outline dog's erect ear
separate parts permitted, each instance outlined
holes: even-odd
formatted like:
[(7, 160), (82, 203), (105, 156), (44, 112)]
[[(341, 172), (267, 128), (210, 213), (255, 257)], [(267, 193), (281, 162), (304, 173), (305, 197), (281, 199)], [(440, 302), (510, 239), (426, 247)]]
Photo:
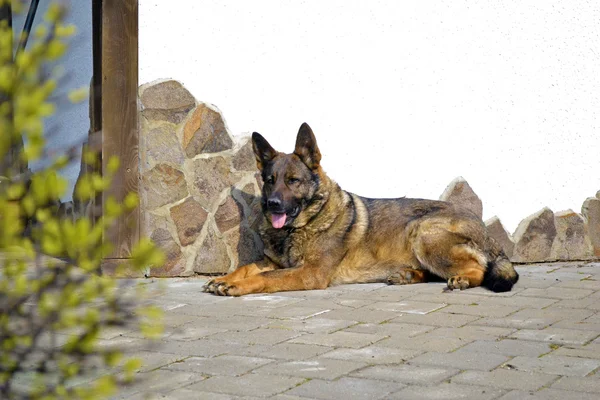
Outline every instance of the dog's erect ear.
[(318, 168), (321, 160), (321, 155), (316, 142), (316, 139), (311, 128), (307, 123), (303, 123), (300, 128), (298, 133), (294, 152), (302, 161), (306, 165), (312, 170)]
[(252, 141), (253, 149), (256, 158), (258, 169), (262, 170), (265, 164), (271, 160), (277, 155), (277, 151), (269, 144), (263, 136), (256, 132), (252, 133)]

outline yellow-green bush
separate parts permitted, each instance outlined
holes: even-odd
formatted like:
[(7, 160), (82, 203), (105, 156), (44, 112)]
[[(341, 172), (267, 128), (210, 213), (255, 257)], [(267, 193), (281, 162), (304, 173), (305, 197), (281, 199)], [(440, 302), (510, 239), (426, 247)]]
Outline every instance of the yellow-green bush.
[[(26, 398), (43, 399), (66, 398), (104, 398), (113, 394), (119, 385), (132, 378), (139, 365), (139, 360), (125, 358), (119, 349), (102, 346), (98, 341), (109, 329), (140, 329), (148, 335), (160, 333), (160, 312), (154, 308), (136, 306), (134, 289), (126, 289), (116, 280), (101, 274), (101, 260), (112, 251), (110, 244), (103, 241), (104, 233), (120, 214), (137, 207), (137, 197), (131, 193), (121, 203), (112, 198), (105, 201), (102, 216), (97, 218), (81, 217), (76, 220), (56, 216), (56, 201), (63, 195), (67, 185), (58, 172), (68, 163), (73, 161), (72, 150), (56, 156), (49, 167), (32, 173), (26, 164), (40, 157), (46, 157), (43, 118), (56, 112), (51, 97), (58, 85), (56, 79), (42, 75), (43, 66), (60, 58), (67, 50), (66, 38), (74, 33), (74, 27), (62, 24), (65, 9), (53, 3), (45, 17), (45, 25), (32, 32), (27, 50), (13, 54), (13, 32), (6, 22), (0, 23), (0, 158), (3, 162), (0, 179), (0, 398)], [(74, 196), (75, 201), (85, 202), (98, 197), (110, 184), (112, 175), (119, 169), (118, 160), (110, 160), (105, 176), (96, 171), (80, 177)], [(150, 242), (142, 241), (132, 252), (131, 267), (144, 267), (162, 264), (163, 256)], [(98, 155), (88, 150), (83, 155), (84, 162), (91, 166), (97, 165)], [(73, 101), (83, 98), (80, 90), (69, 96)], [(10, 0), (0, 0), (0, 6), (10, 5)]]

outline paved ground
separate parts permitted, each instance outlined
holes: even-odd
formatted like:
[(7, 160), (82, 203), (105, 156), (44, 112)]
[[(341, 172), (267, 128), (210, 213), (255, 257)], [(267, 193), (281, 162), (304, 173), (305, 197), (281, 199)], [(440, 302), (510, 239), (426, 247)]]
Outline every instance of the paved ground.
[(122, 392), (118, 398), (137, 399), (250, 399), (266, 397), (279, 400), (310, 399), (595, 399), (600, 398), (600, 263), (576, 264), (524, 265), (518, 269), (522, 278), (511, 293), (495, 294), (480, 288), (444, 293), (442, 283), (394, 286), (380, 284), (348, 285), (320, 291), (293, 292), (230, 298), (218, 297), (200, 292), (205, 279), (144, 280), (153, 293), (153, 302), (165, 310), (167, 330), (161, 343), (156, 347), (132, 334), (121, 332), (105, 342), (124, 344), (145, 361), (140, 375), (144, 380)]

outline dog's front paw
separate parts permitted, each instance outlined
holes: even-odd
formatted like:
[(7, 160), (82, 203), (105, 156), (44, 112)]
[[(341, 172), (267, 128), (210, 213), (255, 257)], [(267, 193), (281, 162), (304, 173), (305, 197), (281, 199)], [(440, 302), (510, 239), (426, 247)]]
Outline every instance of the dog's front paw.
[(212, 279), (206, 283), (202, 288), (202, 291), (206, 293), (214, 293), (215, 288), (217, 283), (216, 279)]
[(458, 289), (463, 290), (469, 288), (470, 284), (468, 279), (464, 277), (460, 276), (454, 276), (449, 279), (447, 284), (449, 290)]
[(236, 292), (236, 286), (223, 281), (210, 280), (203, 288), (204, 292), (210, 293), (221, 296), (233, 296), (237, 295)]

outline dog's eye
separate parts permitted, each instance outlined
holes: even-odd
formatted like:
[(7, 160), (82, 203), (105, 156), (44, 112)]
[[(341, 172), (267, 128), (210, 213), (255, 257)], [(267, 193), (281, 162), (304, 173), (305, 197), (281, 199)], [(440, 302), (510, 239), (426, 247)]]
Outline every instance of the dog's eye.
[(273, 175), (271, 175), (271, 176), (267, 178), (266, 183), (271, 184), (273, 184), (275, 181), (275, 179)]
[(292, 178), (288, 178), (288, 184), (295, 184), (299, 182), (299, 179), (298, 178), (290, 177)]

